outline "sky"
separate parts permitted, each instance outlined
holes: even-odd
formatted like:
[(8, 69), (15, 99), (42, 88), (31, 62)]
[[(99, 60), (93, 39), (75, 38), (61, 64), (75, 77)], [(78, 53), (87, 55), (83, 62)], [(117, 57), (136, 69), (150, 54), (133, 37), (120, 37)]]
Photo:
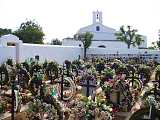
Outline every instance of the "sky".
[(27, 20), (33, 20), (37, 21), (42, 28), (45, 34), (45, 42), (50, 42), (54, 38), (62, 39), (67, 37), (71, 37), (82, 27), (92, 24), (92, 12), (97, 10), (102, 11), (103, 15), (103, 24), (107, 26), (115, 29), (118, 31), (120, 26), (125, 25), (131, 25), (133, 28), (138, 29), (138, 33), (147, 36), (148, 46), (154, 41), (158, 40), (158, 31), (160, 28), (160, 0), (0, 0), (0, 28), (6, 28), (14, 30), (18, 29), (21, 23)]

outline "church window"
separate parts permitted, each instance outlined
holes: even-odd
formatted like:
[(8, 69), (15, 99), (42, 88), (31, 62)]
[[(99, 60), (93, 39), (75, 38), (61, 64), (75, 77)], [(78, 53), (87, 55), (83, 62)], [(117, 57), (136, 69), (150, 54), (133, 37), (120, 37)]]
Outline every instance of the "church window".
[(98, 26), (96, 26), (96, 31), (100, 31), (100, 27)]

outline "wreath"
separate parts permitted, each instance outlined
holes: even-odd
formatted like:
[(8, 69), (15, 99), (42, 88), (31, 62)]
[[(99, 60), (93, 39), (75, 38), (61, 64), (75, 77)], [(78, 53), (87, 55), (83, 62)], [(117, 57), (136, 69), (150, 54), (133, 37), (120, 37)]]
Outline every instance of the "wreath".
[[(63, 99), (64, 101), (68, 101), (72, 99), (75, 95), (76, 91), (76, 87), (72, 79), (68, 77), (65, 77), (64, 80), (64, 85), (65, 83), (64, 88), (65, 90), (65, 86), (70, 88), (64, 91), (63, 92)], [(60, 98), (61, 96), (61, 84), (58, 84), (56, 90), (57, 88), (57, 93)]]

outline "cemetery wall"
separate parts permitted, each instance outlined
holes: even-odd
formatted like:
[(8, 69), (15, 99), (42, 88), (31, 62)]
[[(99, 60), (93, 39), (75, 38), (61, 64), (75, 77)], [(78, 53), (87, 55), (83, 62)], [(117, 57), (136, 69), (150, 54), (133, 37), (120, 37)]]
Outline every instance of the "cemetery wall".
[(147, 60), (149, 60), (153, 59), (159, 62), (160, 62), (160, 51), (158, 50), (137, 49), (133, 48), (129, 49), (120, 49), (115, 47), (111, 49), (101, 48), (93, 47), (89, 49), (88, 49), (87, 53), (89, 58), (90, 57), (92, 56), (93, 57), (101, 56), (99, 57), (127, 57), (125, 58), (132, 57), (142, 57)]
[(66, 60), (71, 60), (71, 61), (75, 59), (78, 59), (79, 55), (81, 55), (82, 51), (82, 48), (69, 46), (65, 47), (66, 46), (52, 45), (44, 45), (28, 44), (23, 44), (20, 48), (20, 61), (23, 61), (28, 58), (33, 58), (37, 55), (41, 56), (40, 57), (40, 61), (45, 61), (45, 59), (50, 60), (54, 60), (58, 62), (60, 64), (61, 64)]
[(0, 64), (1, 64), (9, 58), (14, 59), (15, 61), (16, 55), (16, 50), (15, 46), (0, 46)]
[[(20, 44), (19, 49), (19, 61), (22, 62), (29, 58), (33, 58), (37, 55), (41, 56), (40, 57), (40, 61), (44, 61), (45, 59), (50, 60), (54, 60), (61, 64), (66, 60), (71, 60), (71, 61), (79, 58), (79, 56), (83, 57), (83, 48), (78, 46), (68, 46), (50, 45), (46, 45), (30, 44), (26, 44), (22, 43), (24, 44)], [(92, 47), (87, 50), (87, 53), (88, 55), (106, 57), (118, 57), (116, 56), (123, 57), (133, 57), (140, 56), (140, 55), (146, 59), (155, 59), (158, 61), (160, 61), (160, 53), (158, 50), (154, 50), (136, 49), (121, 49), (115, 48), (111, 49), (103, 48)], [(0, 46), (0, 64), (5, 61), (9, 58), (11, 58), (14, 60), (16, 60), (16, 47), (14, 46)]]

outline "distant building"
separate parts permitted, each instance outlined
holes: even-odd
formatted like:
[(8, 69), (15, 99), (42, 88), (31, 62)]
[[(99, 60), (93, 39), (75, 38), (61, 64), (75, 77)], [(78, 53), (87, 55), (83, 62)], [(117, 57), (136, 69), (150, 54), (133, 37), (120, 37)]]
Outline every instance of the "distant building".
[[(121, 49), (128, 49), (126, 44), (125, 43), (120, 41), (116, 39), (115, 33), (118, 32), (115, 29), (107, 27), (108, 26), (103, 25), (102, 12), (98, 11), (94, 11), (93, 14), (93, 22), (92, 24), (85, 27), (80, 28), (76, 34), (80, 33), (89, 32), (93, 34), (93, 37), (91, 47), (100, 47), (110, 49), (118, 48)], [(83, 44), (82, 45), (81, 41), (76, 40), (76, 38), (64, 38), (62, 42), (62, 45), (67, 46), (82, 46)], [(133, 49), (142, 48), (147, 48), (147, 40), (145, 36), (143, 36), (143, 38), (145, 41), (140, 46), (136, 47), (131, 46), (131, 50), (133, 47)]]

